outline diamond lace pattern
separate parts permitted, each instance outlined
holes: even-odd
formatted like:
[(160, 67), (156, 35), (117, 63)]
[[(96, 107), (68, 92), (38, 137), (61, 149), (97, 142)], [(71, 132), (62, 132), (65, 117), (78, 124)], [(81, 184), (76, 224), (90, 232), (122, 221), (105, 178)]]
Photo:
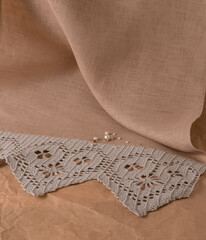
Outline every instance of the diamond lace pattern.
[(41, 196), (48, 192), (54, 191), (60, 188), (94, 179), (103, 183), (123, 204), (127, 208), (138, 216), (145, 216), (149, 211), (153, 211), (173, 200), (188, 197), (192, 191), (197, 181), (206, 168), (206, 166), (195, 161), (172, 155), (162, 151), (142, 147), (126, 146), (115, 146), (108, 144), (92, 143), (86, 140), (82, 140), (63, 138), (58, 138), (20, 134), (16, 134), (7, 132), (0, 132), (0, 159), (5, 159), (14, 174), (24, 189), (32, 195)]

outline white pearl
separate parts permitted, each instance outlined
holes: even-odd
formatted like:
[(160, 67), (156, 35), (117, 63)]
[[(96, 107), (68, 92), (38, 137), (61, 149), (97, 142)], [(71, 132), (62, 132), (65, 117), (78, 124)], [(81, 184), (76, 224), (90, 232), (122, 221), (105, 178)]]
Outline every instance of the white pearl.
[(106, 130), (105, 135), (109, 135), (109, 131), (108, 133)]
[(119, 140), (121, 140), (121, 137), (116, 138)]
[(108, 141), (110, 140), (110, 136), (109, 135), (105, 135), (104, 138), (107, 142)]
[(93, 140), (93, 142), (97, 142), (98, 138), (96, 137), (94, 137)]
[(128, 142), (130, 141), (125, 141), (126, 144), (130, 143)]

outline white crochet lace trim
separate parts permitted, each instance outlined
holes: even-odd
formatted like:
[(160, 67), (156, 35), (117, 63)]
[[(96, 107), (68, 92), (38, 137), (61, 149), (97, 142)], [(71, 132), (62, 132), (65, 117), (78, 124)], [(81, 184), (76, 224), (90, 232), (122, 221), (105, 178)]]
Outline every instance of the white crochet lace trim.
[(10, 132), (0, 132), (0, 159), (5, 159), (7, 164), (9, 164), (12, 171), (25, 190), (33, 195), (41, 196), (48, 192), (54, 191), (59, 188), (65, 187), (70, 185), (84, 182), (88, 180), (95, 179), (103, 183), (107, 188), (111, 190), (124, 206), (138, 216), (145, 216), (147, 212), (156, 210), (157, 208), (166, 204), (173, 200), (188, 197), (192, 191), (201, 174), (205, 171), (206, 166), (198, 162), (157, 150), (148, 148), (131, 146), (116, 146), (108, 144), (92, 143), (86, 140), (82, 140), (63, 138), (55, 138), (51, 137), (9, 133)]

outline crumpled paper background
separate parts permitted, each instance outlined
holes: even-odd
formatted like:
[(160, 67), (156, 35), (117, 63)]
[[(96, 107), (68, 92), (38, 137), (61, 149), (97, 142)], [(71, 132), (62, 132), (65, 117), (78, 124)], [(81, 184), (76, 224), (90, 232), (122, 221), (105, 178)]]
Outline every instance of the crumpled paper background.
[(96, 181), (92, 181), (81, 184), (68, 187), (46, 195), (45, 197), (34, 197), (25, 192), (20, 186), (12, 174), (8, 166), (0, 168), (0, 184), (1, 188), (0, 193), (0, 239), (5, 240), (31, 240), (56, 239), (60, 240), (67, 239), (77, 240), (81, 239), (88, 240), (98, 239), (103, 240), (107, 239), (112, 240), (127, 239), (134, 240), (138, 239), (145, 240), (161, 240), (165, 239), (172, 240), (202, 240), (206, 239), (205, 222), (206, 210), (205, 206), (206, 194), (206, 176), (202, 176), (190, 198), (172, 202), (156, 211), (148, 214), (146, 218), (137, 217), (122, 205), (118, 200), (114, 198), (113, 194), (102, 185)]

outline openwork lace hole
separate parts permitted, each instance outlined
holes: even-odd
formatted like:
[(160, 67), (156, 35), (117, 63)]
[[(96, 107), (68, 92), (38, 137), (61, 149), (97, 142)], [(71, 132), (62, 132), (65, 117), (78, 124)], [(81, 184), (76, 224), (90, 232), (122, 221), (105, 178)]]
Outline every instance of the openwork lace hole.
[(81, 160), (77, 158), (77, 159), (74, 160), (74, 163), (75, 161), (77, 165), (81, 165), (82, 163), (82, 161)]
[(140, 170), (144, 167), (142, 167), (138, 165), (134, 167), (136, 167), (139, 171)]
[(48, 153), (50, 151), (47, 150), (43, 150), (43, 153)]
[(87, 159), (83, 162), (88, 163), (92, 162), (91, 161), (90, 159)]
[(171, 176), (172, 177), (176, 177), (176, 176), (180, 177), (184, 177), (183, 176), (180, 172), (176, 170), (177, 171), (173, 171), (169, 170), (168, 172)]
[(46, 150), (41, 151), (39, 150), (35, 151), (35, 155), (36, 154), (38, 159), (43, 159), (44, 157), (49, 158), (52, 156), (49, 152), (49, 151), (45, 149)]
[(145, 185), (144, 183), (141, 187), (141, 190), (144, 191), (145, 189)]
[(129, 171), (134, 171), (134, 169), (131, 165), (127, 164), (127, 166), (126, 164), (124, 168), (128, 170)]
[(81, 159), (78, 158), (74, 159), (74, 162), (78, 165), (80, 165), (84, 163), (90, 163), (91, 161), (92, 160), (86, 157), (84, 157)]
[(37, 155), (41, 153), (42, 152), (38, 150), (34, 152), (36, 153), (34, 154), (38, 154)]

